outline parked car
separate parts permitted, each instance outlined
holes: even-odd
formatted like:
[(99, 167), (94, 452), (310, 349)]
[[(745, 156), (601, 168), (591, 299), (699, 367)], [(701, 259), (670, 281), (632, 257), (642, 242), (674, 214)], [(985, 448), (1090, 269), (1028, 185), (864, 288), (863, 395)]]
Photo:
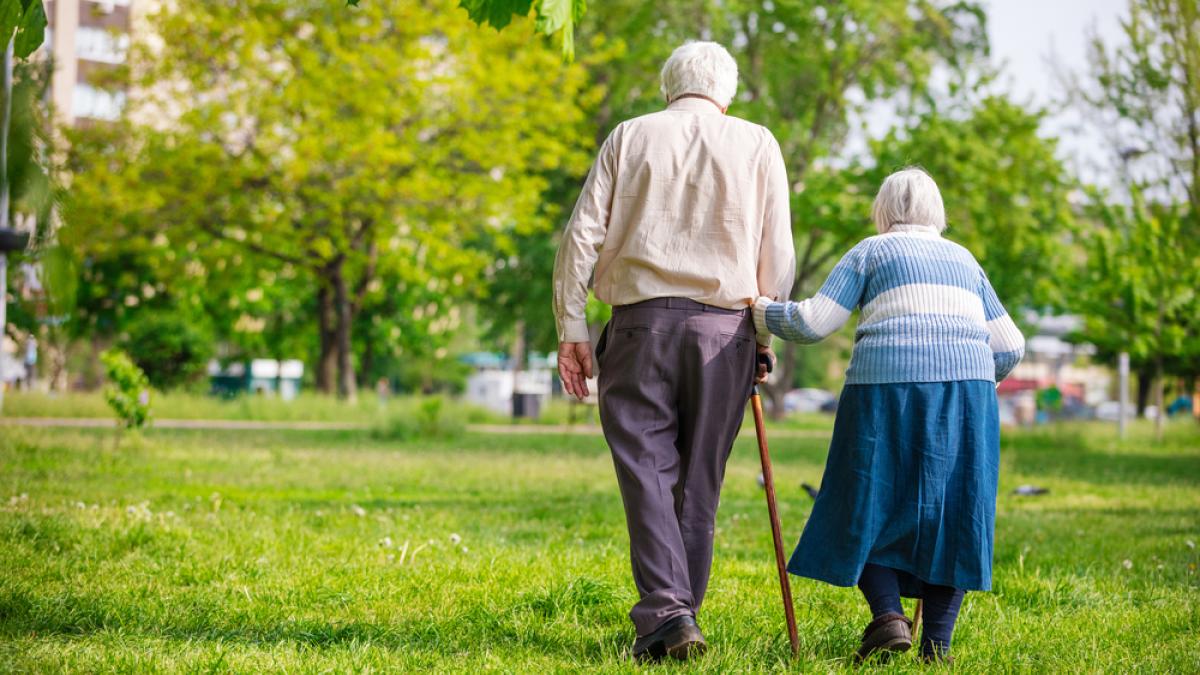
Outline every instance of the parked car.
[[(1094, 412), (1095, 419), (1104, 421), (1115, 422), (1118, 418), (1120, 407), (1120, 403), (1116, 401), (1107, 401), (1097, 405)], [(1148, 405), (1145, 409), (1143, 418), (1152, 420), (1156, 418), (1158, 410), (1156, 406)], [(1134, 419), (1136, 416), (1136, 407), (1132, 402), (1128, 404), (1126, 412), (1127, 419)]]
[(801, 388), (790, 391), (784, 396), (783, 403), (785, 412), (797, 412), (808, 413), (825, 411), (827, 407), (836, 407), (836, 398), (834, 394), (825, 390), (814, 388)]

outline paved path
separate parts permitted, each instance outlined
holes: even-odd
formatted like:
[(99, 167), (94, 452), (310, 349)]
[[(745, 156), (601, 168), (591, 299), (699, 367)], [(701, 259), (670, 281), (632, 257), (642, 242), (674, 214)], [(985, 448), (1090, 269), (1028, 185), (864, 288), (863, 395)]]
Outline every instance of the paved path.
[[(270, 430), (338, 431), (366, 430), (370, 428), (370, 424), (356, 423), (305, 421), (260, 421), (193, 419), (153, 419), (151, 427), (164, 429)], [(487, 434), (573, 435), (601, 435), (602, 431), (599, 425), (476, 424), (466, 426), (469, 432)], [(9, 426), (73, 428), (110, 428), (116, 425), (113, 419), (104, 418), (0, 417), (0, 426)], [(787, 429), (769, 429), (769, 438), (828, 438), (832, 432), (821, 430)], [(748, 423), (743, 425), (741, 434), (754, 436), (753, 424)]]
[[(359, 430), (368, 428), (367, 424), (351, 423), (303, 421), (256, 421), (234, 420), (180, 419), (153, 419), (150, 425), (154, 428), (175, 429), (257, 430)], [(60, 418), (38, 417), (0, 417), (0, 426), (57, 427), (80, 428), (110, 428), (116, 425), (115, 420), (106, 418)]]

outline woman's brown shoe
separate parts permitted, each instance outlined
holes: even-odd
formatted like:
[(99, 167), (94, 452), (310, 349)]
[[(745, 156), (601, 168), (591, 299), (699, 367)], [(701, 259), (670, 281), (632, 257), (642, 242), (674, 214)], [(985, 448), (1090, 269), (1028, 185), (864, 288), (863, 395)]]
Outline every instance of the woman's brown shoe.
[(902, 614), (894, 613), (888, 613), (874, 619), (866, 628), (864, 632), (861, 645), (857, 653), (857, 660), (861, 662), (880, 652), (887, 654), (905, 652), (912, 647), (911, 621)]

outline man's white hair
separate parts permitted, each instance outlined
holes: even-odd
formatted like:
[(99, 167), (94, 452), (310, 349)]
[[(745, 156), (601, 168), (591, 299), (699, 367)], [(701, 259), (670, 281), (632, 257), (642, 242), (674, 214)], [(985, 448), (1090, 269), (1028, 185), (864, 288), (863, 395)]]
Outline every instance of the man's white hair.
[(906, 224), (932, 226), (937, 228), (939, 232), (945, 229), (946, 225), (943, 201), (937, 184), (923, 169), (912, 167), (907, 167), (888, 176), (884, 181), (873, 203), (871, 217), (880, 235), (889, 232), (894, 226)]
[(738, 75), (736, 61), (722, 45), (713, 42), (689, 41), (673, 51), (661, 70), (661, 90), (668, 102), (686, 94), (698, 94), (712, 99), (723, 108), (728, 107), (736, 92)]

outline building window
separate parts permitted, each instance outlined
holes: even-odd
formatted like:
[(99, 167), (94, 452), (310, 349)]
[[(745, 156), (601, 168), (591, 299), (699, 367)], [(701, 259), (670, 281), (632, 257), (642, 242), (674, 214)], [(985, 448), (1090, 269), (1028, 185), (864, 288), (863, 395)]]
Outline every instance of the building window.
[(113, 64), (123, 63), (130, 43), (129, 34), (111, 32), (101, 28), (80, 26), (76, 34), (76, 47), (77, 59)]
[(119, 119), (126, 96), (124, 92), (112, 92), (96, 88), (88, 84), (80, 82), (73, 89), (72, 112), (74, 117), (111, 121)]
[(103, 13), (109, 13), (113, 12), (116, 6), (130, 6), (130, 0), (93, 0), (92, 4), (96, 5), (98, 10)]

